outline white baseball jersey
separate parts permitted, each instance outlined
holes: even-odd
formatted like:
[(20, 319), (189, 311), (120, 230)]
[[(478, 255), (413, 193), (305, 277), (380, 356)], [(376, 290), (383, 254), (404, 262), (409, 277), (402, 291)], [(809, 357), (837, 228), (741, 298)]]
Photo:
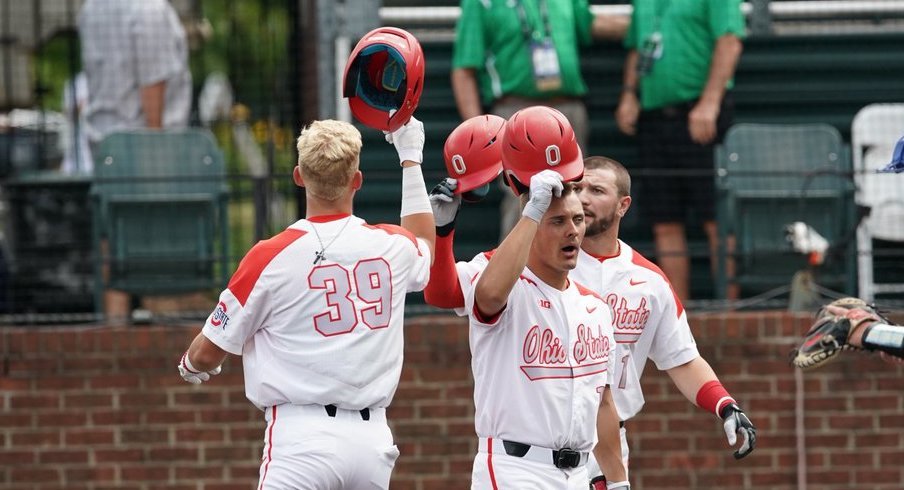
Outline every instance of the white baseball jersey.
[(526, 268), (512, 289), (506, 307), (493, 319), (480, 318), (475, 309), (474, 288), (463, 290), (470, 321), (470, 342), (474, 380), (475, 424), (477, 436), (505, 439), (548, 448), (570, 448), (580, 451), (590, 451), (597, 441), (596, 420), (603, 388), (612, 382), (614, 341), (609, 308), (598, 295), (572, 281), (563, 292), (551, 287)]
[[(276, 236), (254, 246), (243, 259), (202, 330), (204, 335), (225, 351), (243, 356), (246, 396), (259, 408), (282, 404), (331, 404), (347, 409), (379, 408), (389, 406), (399, 381), (403, 354), (403, 315), (406, 292), (423, 290), (428, 281), (431, 258), (428, 244), (396, 225), (370, 225), (352, 214), (301, 219)], [(317, 252), (322, 250), (325, 258), (315, 263)]]
[(615, 337), (617, 344), (615, 364), (617, 368), (613, 394), (620, 417), (625, 421), (640, 412), (644, 402), (640, 379), (648, 358), (653, 360), (659, 370), (667, 370), (684, 364), (700, 356), (688, 324), (685, 310), (662, 271), (655, 265), (619, 239), (620, 250), (617, 256), (605, 258), (593, 257), (582, 250), (579, 255), (577, 268), (569, 274), (574, 280), (598, 293), (611, 308), (613, 313)]

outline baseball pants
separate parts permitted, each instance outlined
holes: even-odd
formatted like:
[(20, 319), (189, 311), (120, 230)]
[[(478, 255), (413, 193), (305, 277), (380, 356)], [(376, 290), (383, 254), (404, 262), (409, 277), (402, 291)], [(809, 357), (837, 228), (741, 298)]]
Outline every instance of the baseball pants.
[(488, 451), (484, 444), (480, 444), (473, 465), (471, 490), (587, 490), (589, 482), (589, 478), (586, 465), (575, 468), (561, 469), (550, 463), (541, 463), (503, 453)]
[(391, 431), (386, 421), (385, 409), (369, 409), (367, 421), (357, 410), (334, 409), (332, 417), (322, 405), (294, 405), (286, 404), (267, 408), (265, 412), (267, 424), (258, 490), (384, 490), (388, 488), (392, 471), (399, 452), (393, 441)]

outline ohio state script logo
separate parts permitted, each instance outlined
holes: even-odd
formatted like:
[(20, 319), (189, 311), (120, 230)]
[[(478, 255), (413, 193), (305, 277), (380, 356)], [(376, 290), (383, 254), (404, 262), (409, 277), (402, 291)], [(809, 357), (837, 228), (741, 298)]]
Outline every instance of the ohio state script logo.
[(521, 370), (531, 380), (574, 378), (606, 372), (610, 346), (610, 339), (602, 335), (595, 336), (594, 331), (599, 332), (599, 328), (593, 328), (580, 324), (577, 328), (577, 338), (571, 347), (573, 358), (578, 365), (569, 365), (567, 346), (562, 341), (551, 329), (533, 325), (526, 335), (523, 346), (523, 360), (526, 364), (521, 366)]
[(618, 295), (614, 293), (610, 293), (605, 299), (606, 303), (610, 306), (613, 312), (613, 324), (616, 343), (635, 343), (641, 335), (650, 315), (650, 311), (647, 307), (647, 301), (646, 297), (642, 297), (636, 308), (631, 308), (627, 298)]
[(217, 327), (222, 326), (222, 330), (226, 328), (230, 317), (226, 314), (227, 308), (224, 302), (220, 301), (217, 306), (217, 307), (214, 311), (211, 318), (211, 325)]

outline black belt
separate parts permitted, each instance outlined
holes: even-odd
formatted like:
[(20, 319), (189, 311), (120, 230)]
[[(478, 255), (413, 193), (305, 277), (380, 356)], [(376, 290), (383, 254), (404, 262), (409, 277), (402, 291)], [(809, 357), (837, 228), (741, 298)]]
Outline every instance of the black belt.
[[(588, 454), (567, 448), (564, 448), (556, 450), (552, 450), (552, 464), (561, 469), (570, 468), (576, 468), (583, 465), (587, 462)], [(513, 441), (503, 440), (503, 446), (508, 456), (523, 457), (527, 454), (531, 447), (530, 445)]]
[[(338, 407), (332, 404), (324, 405), (324, 409), (329, 417), (335, 417), (337, 413)], [(360, 410), (359, 411), (362, 420), (367, 421), (370, 419), (370, 412), (369, 408), (365, 408)]]

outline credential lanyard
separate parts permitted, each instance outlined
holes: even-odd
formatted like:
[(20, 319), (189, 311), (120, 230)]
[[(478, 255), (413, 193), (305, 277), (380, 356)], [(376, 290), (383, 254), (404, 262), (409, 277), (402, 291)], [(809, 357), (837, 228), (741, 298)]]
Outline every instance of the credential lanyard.
[[(523, 2), (523, 0), (516, 0), (516, 3), (523, 34), (526, 41), (530, 42), (533, 38), (533, 30), (529, 24)], [(545, 40), (551, 38), (551, 29), (548, 10), (547, 0), (538, 0), (538, 4), (541, 18), (543, 23), (543, 28), (545, 29), (544, 36)]]

